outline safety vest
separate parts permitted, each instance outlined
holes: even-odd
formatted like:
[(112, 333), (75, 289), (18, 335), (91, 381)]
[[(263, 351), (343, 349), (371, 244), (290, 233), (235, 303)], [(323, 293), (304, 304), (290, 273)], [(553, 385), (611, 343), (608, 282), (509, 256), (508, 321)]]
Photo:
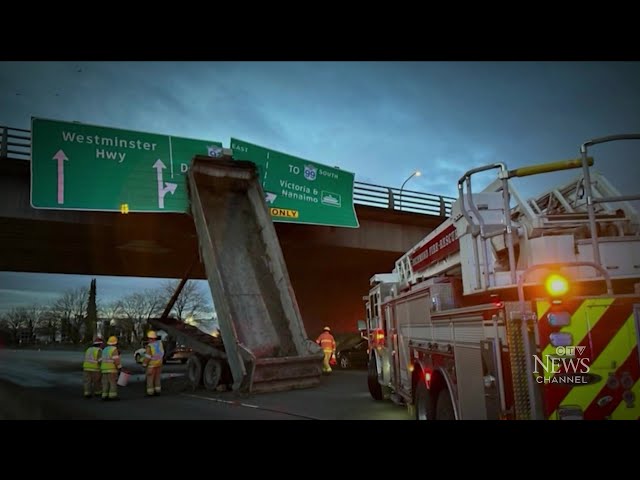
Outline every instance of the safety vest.
[(164, 348), (161, 341), (155, 341), (148, 344), (145, 354), (145, 356), (148, 360), (147, 366), (151, 367), (156, 367), (162, 365), (162, 361), (164, 356)]
[(325, 351), (332, 351), (336, 348), (335, 341), (332, 335), (328, 332), (323, 332), (317, 339), (316, 341), (321, 347)]
[(83, 367), (83, 371), (100, 371), (100, 356), (101, 351), (100, 347), (92, 346), (86, 350), (84, 358)]
[(101, 369), (102, 372), (117, 372), (117, 367), (116, 360), (119, 360), (119, 356), (118, 351), (116, 346), (107, 346), (102, 350)]

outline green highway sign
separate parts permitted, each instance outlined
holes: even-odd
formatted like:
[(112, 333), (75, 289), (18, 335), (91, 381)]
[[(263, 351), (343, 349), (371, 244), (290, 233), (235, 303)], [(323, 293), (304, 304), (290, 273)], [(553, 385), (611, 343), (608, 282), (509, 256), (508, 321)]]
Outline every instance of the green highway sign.
[(262, 186), (265, 192), (267, 202), (274, 222), (286, 222), (355, 228), (359, 226), (353, 202), (354, 173), (349, 172), (281, 153), (240, 140), (231, 138), (231, 146), (234, 159), (252, 161), (257, 165)]
[(177, 137), (97, 126), (80, 123), (32, 118), (31, 203), (34, 208), (111, 211), (148, 212), (187, 212), (189, 207), (186, 186), (186, 175), (192, 158), (196, 155), (207, 155), (215, 157), (221, 154), (222, 143), (218, 142)]

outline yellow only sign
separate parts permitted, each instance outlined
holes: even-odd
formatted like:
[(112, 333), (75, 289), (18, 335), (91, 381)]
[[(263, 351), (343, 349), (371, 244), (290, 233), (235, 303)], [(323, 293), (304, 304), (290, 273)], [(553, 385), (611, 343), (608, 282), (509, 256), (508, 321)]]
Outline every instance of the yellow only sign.
[(300, 213), (296, 210), (287, 209), (279, 208), (270, 208), (270, 210), (271, 216), (276, 217), (294, 218), (298, 218)]

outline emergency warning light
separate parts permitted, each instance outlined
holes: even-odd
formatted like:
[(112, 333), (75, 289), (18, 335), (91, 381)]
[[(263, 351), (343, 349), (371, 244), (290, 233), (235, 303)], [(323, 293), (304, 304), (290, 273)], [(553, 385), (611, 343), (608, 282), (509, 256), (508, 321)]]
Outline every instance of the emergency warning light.
[(569, 288), (569, 283), (567, 279), (563, 276), (554, 272), (553, 274), (549, 275), (545, 281), (545, 288), (548, 294), (553, 297), (560, 297), (564, 295), (568, 292)]

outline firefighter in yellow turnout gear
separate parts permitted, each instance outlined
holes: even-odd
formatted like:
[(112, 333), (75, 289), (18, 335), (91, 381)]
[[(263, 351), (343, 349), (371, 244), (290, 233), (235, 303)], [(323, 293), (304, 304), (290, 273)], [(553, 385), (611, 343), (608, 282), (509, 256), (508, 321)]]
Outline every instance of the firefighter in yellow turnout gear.
[(84, 389), (84, 398), (91, 398), (92, 395), (101, 396), (102, 391), (101, 380), (100, 364), (102, 353), (102, 349), (104, 345), (103, 339), (97, 336), (94, 340), (92, 345), (85, 351), (83, 365)]
[(328, 373), (332, 372), (330, 364), (331, 357), (335, 354), (336, 346), (335, 340), (333, 336), (330, 332), (330, 327), (324, 327), (323, 331), (320, 335), (316, 340), (316, 343), (320, 345), (324, 353), (323, 364), (322, 369), (324, 373)]
[(160, 395), (161, 391), (161, 382), (160, 378), (164, 354), (164, 348), (161, 340), (159, 340), (155, 331), (149, 331), (147, 335), (149, 342), (146, 347), (145, 352), (145, 357), (143, 361), (143, 366), (146, 370), (146, 396)]
[(102, 400), (117, 400), (118, 398), (117, 385), (118, 373), (121, 368), (120, 355), (117, 346), (118, 341), (115, 336), (111, 336), (108, 340), (107, 345), (102, 352), (101, 366), (102, 378)]

